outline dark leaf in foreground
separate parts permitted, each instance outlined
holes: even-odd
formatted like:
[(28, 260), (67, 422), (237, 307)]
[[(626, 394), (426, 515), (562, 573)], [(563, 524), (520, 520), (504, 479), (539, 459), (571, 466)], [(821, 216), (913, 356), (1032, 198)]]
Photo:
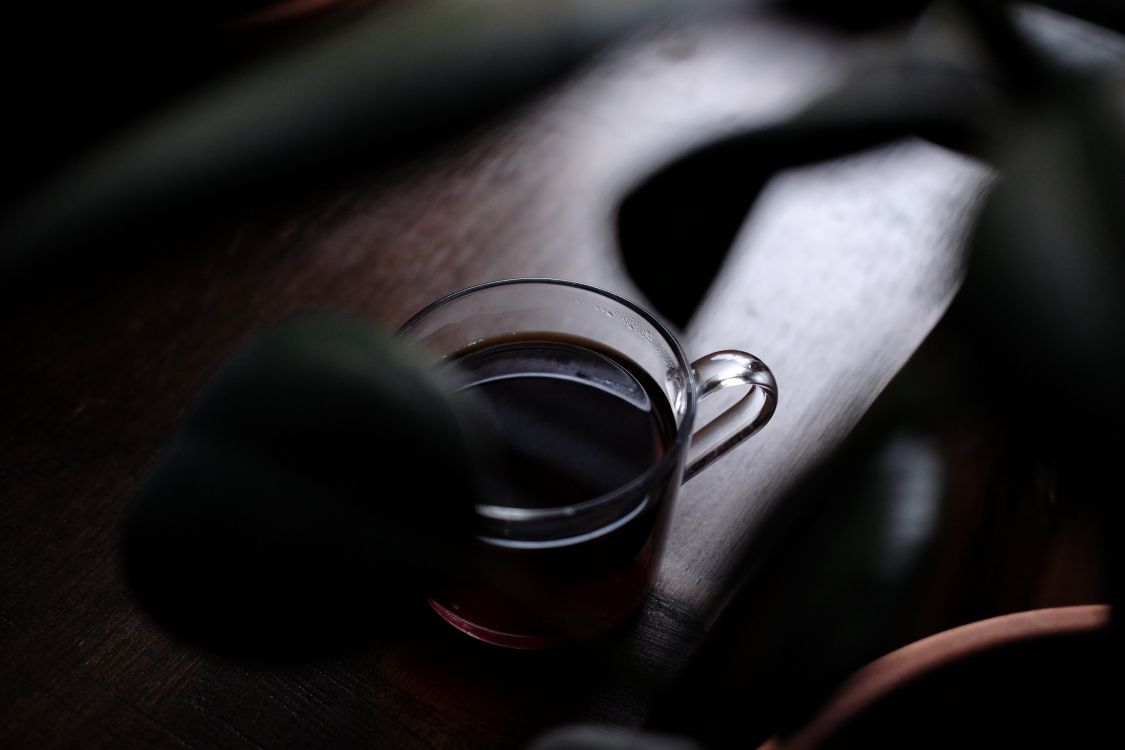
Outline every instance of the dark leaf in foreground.
[(322, 316), (296, 319), (267, 332), (234, 355), (214, 379), (130, 509), (123, 526), (122, 557), (126, 576), (143, 607), (178, 636), (227, 654), (257, 658), (288, 657), (338, 649), (373, 638), (400, 619), (404, 606), (419, 602), (427, 584), (456, 570), (469, 535), (474, 486), (462, 423), (448, 401), (445, 389), (399, 342), (357, 321)]

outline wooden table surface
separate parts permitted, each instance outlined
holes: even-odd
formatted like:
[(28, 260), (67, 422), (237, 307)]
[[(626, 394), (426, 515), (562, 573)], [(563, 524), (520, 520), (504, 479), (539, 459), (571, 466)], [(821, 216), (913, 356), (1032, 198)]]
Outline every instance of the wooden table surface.
[[(785, 174), (769, 185), (683, 339), (690, 357), (719, 348), (745, 348), (770, 363), (780, 384), (780, 409), (765, 431), (684, 487), (674, 516), (668, 552), (650, 601), (635, 623), (601, 643), (560, 652), (506, 652), (472, 642), (421, 611), (415, 629), (350, 658), (282, 670), (233, 664), (175, 643), (146, 619), (123, 587), (116, 560), (117, 523), (130, 497), (210, 374), (242, 340), (297, 310), (330, 309), (356, 313), (392, 329), (423, 304), (459, 287), (506, 276), (552, 276), (582, 280), (640, 298), (613, 246), (613, 206), (625, 189), (675, 151), (715, 134), (785, 116), (840, 76), (852, 43), (778, 19), (750, 17), (735, 22), (666, 29), (616, 47), (545, 95), (447, 149), (281, 220), (257, 220), (183, 250), (174, 236), (125, 271), (99, 271), (15, 304), (0, 334), (0, 747), (516, 747), (563, 721), (593, 720), (633, 726), (645, 723), (653, 697), (674, 677), (719, 611), (741, 552), (788, 483), (847, 432), (940, 316), (957, 285), (957, 240), (987, 175), (978, 163), (916, 141)], [(671, 263), (692, 263), (692, 247)]]

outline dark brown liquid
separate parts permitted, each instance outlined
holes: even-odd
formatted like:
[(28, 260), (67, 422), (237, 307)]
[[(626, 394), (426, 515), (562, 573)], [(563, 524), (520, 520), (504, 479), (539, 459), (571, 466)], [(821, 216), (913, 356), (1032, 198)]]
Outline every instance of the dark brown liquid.
[(475, 349), (457, 359), (454, 364), (467, 383), (460, 392), (477, 414), (492, 446), (493, 474), (503, 480), (493, 489), (501, 495), (492, 499), (493, 504), (529, 508), (558, 507), (589, 500), (619, 489), (645, 472), (663, 456), (672, 441), (674, 423), (664, 394), (642, 369), (616, 354), (564, 340), (516, 340)]
[[(510, 508), (556, 508), (599, 498), (621, 489), (590, 523), (570, 529), (568, 519), (536, 529), (495, 527), (482, 530), (473, 578), (434, 595), (435, 609), (456, 627), (483, 640), (523, 648), (547, 647), (594, 635), (611, 627), (640, 605), (647, 590), (662, 543), (670, 503), (679, 482), (679, 470), (660, 461), (673, 446), (675, 424), (668, 401), (655, 382), (640, 367), (616, 353), (580, 340), (525, 338), (484, 343), (453, 362), (464, 384), (460, 392), (467, 406), (479, 415), (484, 440), (492, 443), (492, 504)], [(646, 474), (658, 462), (664, 470)], [(584, 521), (591, 519), (584, 513), (575, 517)]]

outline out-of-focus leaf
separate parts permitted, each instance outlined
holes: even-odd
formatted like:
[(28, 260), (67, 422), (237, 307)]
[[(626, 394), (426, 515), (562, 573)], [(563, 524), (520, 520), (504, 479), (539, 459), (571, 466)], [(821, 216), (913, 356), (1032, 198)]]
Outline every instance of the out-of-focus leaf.
[(958, 462), (965, 447), (965, 414), (977, 414), (982, 405), (973, 399), (972, 371), (953, 325), (945, 323), (935, 330), (879, 397), (849, 436), (800, 479), (773, 505), (774, 511), (748, 541), (735, 575), (723, 585), (736, 593), (723, 611), (688, 670), (659, 706), (656, 728), (687, 733), (722, 747), (734, 736), (740, 745), (755, 746), (772, 734), (802, 725), (846, 677), (863, 665), (910, 640), (915, 623), (911, 619), (926, 596), (924, 584), (951, 492), (978, 481), (963, 474)]
[(832, 2), (834, 0), (775, 0), (775, 4), (790, 12), (839, 28), (857, 31), (864, 31), (903, 23), (916, 17), (933, 0), (857, 0), (847, 3)]
[(444, 2), (407, 3), (393, 12), (375, 12), (184, 101), (77, 164), (0, 219), (0, 275), (50, 259), (49, 252), (81, 246), (138, 222), (159, 222), (190, 215), (194, 225), (228, 215), (244, 216), (254, 204), (300, 193), (310, 187), (403, 160), (485, 118), (540, 87), (610, 41), (672, 12), (729, 6), (730, 0), (699, 2), (633, 0), (605, 3), (583, 0), (543, 3), (508, 0), (484, 3)]
[[(918, 29), (911, 43), (856, 67), (843, 82), (790, 119), (727, 137), (683, 154), (632, 189), (618, 205), (617, 239), (627, 270), (652, 303), (667, 319), (684, 326), (708, 289), (752, 204), (769, 179), (781, 170), (841, 156), (903, 137), (920, 136), (954, 148), (978, 154), (990, 143), (1001, 97), (989, 78), (965, 60), (963, 45), (926, 45), (926, 37), (946, 37), (957, 32), (945, 21)], [(679, 255), (690, 249), (691, 264), (679, 264), (672, 274), (660, 259)]]
[(986, 201), (972, 243), (972, 257), (964, 292), (979, 323), (970, 329), (991, 394), (1008, 409), (1011, 420), (1034, 423), (1038, 429), (1074, 436), (1121, 425), (1125, 377), (1125, 194), (1125, 78), (1118, 77), (1076, 82), (1022, 111), (997, 159), (1004, 177)]
[(753, 745), (780, 728), (799, 725), (849, 673), (895, 646), (913, 601), (911, 593), (926, 550), (936, 531), (947, 480), (942, 448), (929, 436), (905, 429), (884, 435), (881, 440), (852, 443), (786, 495), (789, 508), (815, 506), (816, 519), (785, 535), (786, 544), (758, 562), (750, 580), (724, 616), (695, 667), (669, 701), (667, 716), (675, 717), (670, 725), (659, 726), (709, 737), (740, 736)]
[(975, 352), (981, 386), (1005, 417), (1014, 439), (1051, 446), (1061, 455), (1061, 481), (1069, 493), (1092, 499), (1102, 513), (1111, 601), (1116, 604), (1125, 599), (1125, 562), (1120, 541), (1125, 528), (1121, 507), (1119, 465), (1125, 446), (1121, 429), (1125, 415), (1125, 211), (1125, 78), (1118, 76), (1061, 83), (1054, 95), (1035, 101), (1023, 111), (999, 160), (1004, 178), (986, 202), (972, 241), (971, 263), (963, 292), (973, 322), (964, 329)]
[(234, 355), (215, 377), (127, 513), (122, 530), (122, 558), (126, 577), (144, 608), (176, 635), (224, 653), (257, 658), (280, 658), (335, 650), (368, 640), (396, 624), (411, 596), (417, 601), (427, 585), (458, 570), (470, 535), (475, 488), (463, 423), (448, 399), (446, 388), (395, 340), (355, 320), (319, 316), (295, 319), (264, 334)]
[(1118, 3), (1101, 0), (1040, 0), (1040, 4), (1050, 7), (1067, 14), (1076, 16), (1125, 34), (1125, 7)]

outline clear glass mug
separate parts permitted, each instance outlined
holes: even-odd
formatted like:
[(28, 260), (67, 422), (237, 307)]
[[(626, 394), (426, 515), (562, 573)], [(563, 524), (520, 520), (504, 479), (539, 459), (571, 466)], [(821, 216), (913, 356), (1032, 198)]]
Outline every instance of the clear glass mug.
[[(419, 343), (439, 367), (450, 367), (463, 390), (493, 388), (492, 402), (507, 397), (503, 386), (533, 384), (547, 404), (523, 403), (508, 410), (517, 418), (550, 419), (546, 411), (567, 422), (564, 442), (582, 452), (581, 439), (591, 441), (593, 465), (618, 468), (598, 441), (613, 433), (609, 453), (631, 440), (619, 434), (640, 417), (627, 405), (644, 405), (652, 414), (656, 444), (649, 461), (628, 478), (589, 497), (557, 495), (557, 481), (534, 485), (551, 497), (521, 497), (509, 487), (476, 506), (475, 558), (467, 576), (430, 596), (431, 607), (452, 626), (482, 641), (512, 648), (548, 648), (601, 635), (639, 608), (653, 579), (665, 539), (671, 509), (679, 486), (766, 424), (777, 406), (777, 385), (768, 367), (754, 356), (737, 350), (718, 351), (689, 363), (675, 337), (652, 314), (614, 294), (576, 282), (548, 279), (511, 279), (482, 284), (449, 295), (424, 308), (401, 327), (399, 334)], [(748, 388), (738, 402), (698, 429), (694, 428), (698, 401), (733, 385)], [(594, 399), (588, 404), (565, 402), (571, 397)]]

